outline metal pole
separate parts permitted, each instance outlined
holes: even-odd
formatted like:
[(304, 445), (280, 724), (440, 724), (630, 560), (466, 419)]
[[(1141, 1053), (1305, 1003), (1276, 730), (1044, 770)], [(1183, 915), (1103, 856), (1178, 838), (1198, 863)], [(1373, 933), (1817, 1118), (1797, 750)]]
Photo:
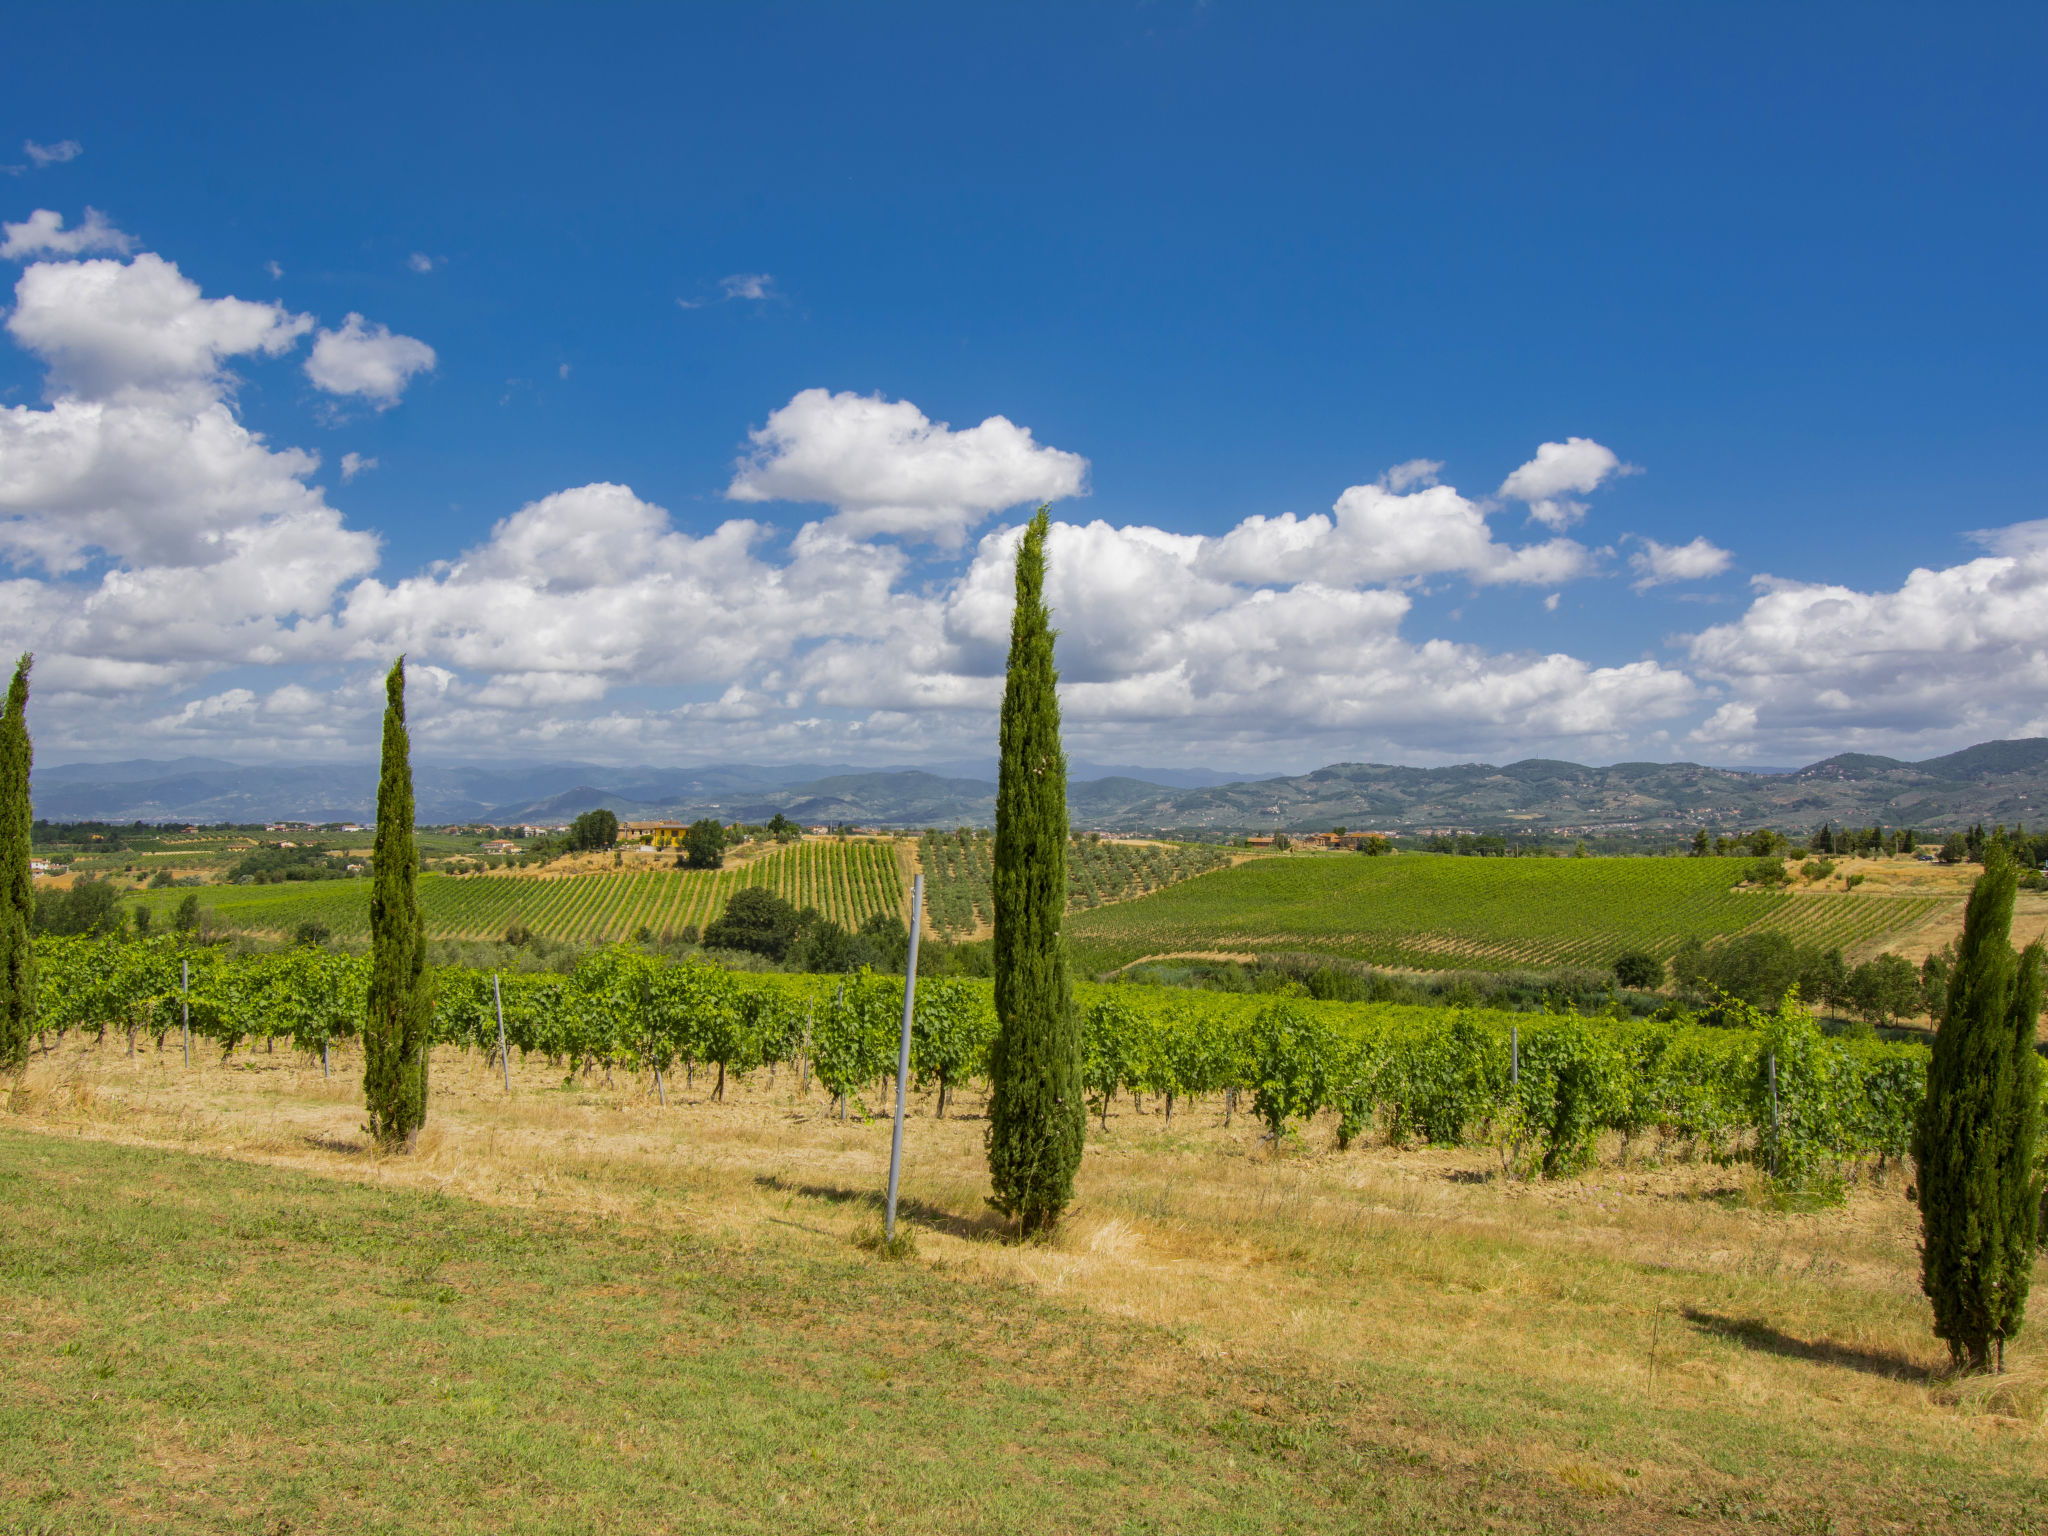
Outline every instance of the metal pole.
[(807, 1001), (799, 1091), (800, 1098), (807, 1095), (812, 1044), (812, 1032), (815, 1003), (814, 998)]
[(184, 1064), (188, 1069), (190, 1065), (189, 996), (189, 959), (181, 959), (181, 1012), (183, 1031)]
[(1768, 1054), (1767, 1060), (1772, 1109), (1772, 1143), (1770, 1165), (1770, 1173), (1775, 1177), (1777, 1154), (1780, 1135), (1780, 1116), (1775, 1055), (1774, 1051)]
[(906, 1080), (909, 1069), (923, 881), (921, 872), (913, 880), (913, 901), (906, 968), (905, 994), (896, 1083), (896, 1104), (888, 1187), (885, 1241), (894, 1242), (906, 1099)]
[(1519, 1053), (1518, 1024), (1511, 1022), (1511, 1085), (1519, 1085)]
[(500, 979), (495, 972), (493, 978), (494, 1002), (496, 1011), (498, 1039), (505, 1089), (509, 1094), (511, 1088), (509, 1073), (509, 1058), (506, 1047)]

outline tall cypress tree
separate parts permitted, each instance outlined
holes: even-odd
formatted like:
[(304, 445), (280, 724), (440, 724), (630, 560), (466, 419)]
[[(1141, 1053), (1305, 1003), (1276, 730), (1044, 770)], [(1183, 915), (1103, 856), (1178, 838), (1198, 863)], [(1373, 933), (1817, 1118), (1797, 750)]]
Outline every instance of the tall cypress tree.
[(998, 1031), (991, 1055), (990, 1121), (986, 1143), (996, 1207), (1031, 1233), (1050, 1227), (1070, 1200), (1085, 1133), (1080, 1034), (1061, 934), (1066, 894), (1066, 765), (1061, 742), (1053, 634), (1042, 595), (1049, 510), (1041, 506), (1028, 527), (1016, 560), (1016, 600), (1000, 729), (1000, 760), (992, 889), (994, 984)]
[(1927, 1093), (1913, 1139), (1923, 1226), (1923, 1287), (1934, 1308), (1934, 1328), (1958, 1362), (1983, 1371), (2023, 1325), (2037, 1235), (2040, 1189), (2034, 1162), (2039, 1130), (2039, 1060), (2033, 1045), (2042, 1002), (2042, 947), (2038, 942), (2016, 957), (2009, 938), (2017, 882), (2015, 866), (2002, 840), (1986, 847), (1985, 870), (1972, 892), (1928, 1072)]
[(404, 657), (389, 671), (373, 860), (371, 908), (372, 965), (364, 1030), (366, 1100), (372, 1133), (384, 1146), (410, 1148), (425, 1121), (431, 1000), (425, 974), (425, 939), (416, 890), (418, 861), (415, 837), (415, 811), (404, 700)]
[(20, 656), (0, 717), (0, 1068), (17, 1069), (24, 1067), (35, 1018), (36, 976), (31, 936), (34, 895), (32, 874), (30, 778), (32, 751), (25, 718), (32, 656)]

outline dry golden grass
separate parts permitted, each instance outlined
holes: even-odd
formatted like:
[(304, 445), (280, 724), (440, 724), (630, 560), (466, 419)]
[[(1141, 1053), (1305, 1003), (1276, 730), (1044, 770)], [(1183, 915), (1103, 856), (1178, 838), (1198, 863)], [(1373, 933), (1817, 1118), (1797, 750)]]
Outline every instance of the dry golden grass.
[[(937, 1122), (921, 1099), (908, 1131), (903, 1207), (919, 1263), (966, 1286), (1024, 1287), (1075, 1309), (1157, 1328), (1161, 1384), (1182, 1391), (1210, 1376), (1324, 1392), (1376, 1432), (1467, 1470), (1536, 1475), (1638, 1514), (1818, 1506), (1851, 1528), (1925, 1519), (1942, 1507), (1952, 1477), (1992, 1492), (1996, 1529), (2048, 1469), (2048, 1370), (2023, 1339), (2002, 1382), (1951, 1380), (1918, 1289), (1917, 1221), (1899, 1172), (1857, 1185), (1841, 1207), (1791, 1215), (1770, 1209), (1747, 1172), (1618, 1148), (1586, 1179), (1546, 1186), (1504, 1182), (1488, 1152), (1362, 1146), (1338, 1155), (1321, 1125), (1275, 1152), (1242, 1114), (1225, 1128), (1218, 1103), (1178, 1107), (1172, 1126), (1124, 1101), (1104, 1136), (1094, 1122), (1073, 1213), (1048, 1244), (1015, 1244), (986, 1205), (978, 1097), (963, 1094), (964, 1117)], [(744, 1245), (769, 1233), (843, 1245), (873, 1223), (889, 1150), (886, 1119), (836, 1121), (784, 1071), (707, 1099), (708, 1081), (671, 1082), (663, 1109), (650, 1081), (589, 1079), (567, 1086), (541, 1062), (516, 1063), (509, 1096), (494, 1066), (447, 1049), (436, 1055), (431, 1122), (413, 1156), (380, 1155), (361, 1131), (357, 1057), (337, 1050), (333, 1078), (285, 1051), (181, 1062), (177, 1045), (129, 1058), (112, 1037), (104, 1047), (73, 1039), (35, 1061), (7, 1104), (12, 1124), (64, 1136), (177, 1148), (352, 1180), (433, 1188), (503, 1207), (606, 1213)]]

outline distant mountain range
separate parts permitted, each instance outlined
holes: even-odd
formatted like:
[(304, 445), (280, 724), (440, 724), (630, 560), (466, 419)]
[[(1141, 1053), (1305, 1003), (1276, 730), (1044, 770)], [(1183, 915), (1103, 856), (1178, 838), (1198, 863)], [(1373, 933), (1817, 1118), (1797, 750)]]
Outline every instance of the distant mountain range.
[[(1655, 833), (1764, 825), (1801, 832), (1823, 822), (1947, 829), (1970, 823), (2048, 819), (2048, 738), (1987, 743), (1920, 763), (1847, 753), (1795, 770), (1740, 771), (1683, 763), (1628, 763), (1599, 767), (1542, 759), (1436, 768), (1340, 763), (1304, 775), (1238, 779), (1222, 773), (1074, 764), (1070, 770), (1070, 813), (1075, 827), (1210, 835), (1272, 829), (1487, 830), (1570, 836)], [(421, 763), (414, 770), (421, 821), (557, 824), (598, 806), (627, 819), (767, 820), (779, 812), (802, 823), (906, 827), (986, 825), (993, 821), (994, 763), (948, 764), (941, 769), (731, 765), (686, 769), (623, 769), (572, 763), (485, 768)], [(374, 814), (375, 764), (368, 762), (320, 767), (240, 765), (211, 758), (53, 766), (34, 774), (35, 814), (53, 820), (233, 822), (368, 819)]]

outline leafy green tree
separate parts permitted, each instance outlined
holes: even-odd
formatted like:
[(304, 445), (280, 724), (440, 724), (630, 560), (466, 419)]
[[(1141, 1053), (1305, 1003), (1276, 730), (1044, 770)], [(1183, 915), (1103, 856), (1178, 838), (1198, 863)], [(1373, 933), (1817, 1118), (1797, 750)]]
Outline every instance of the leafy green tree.
[(1781, 931), (1738, 935), (1707, 953), (1705, 968), (1707, 982), (1748, 1004), (1761, 1009), (1774, 1008), (1799, 977), (1799, 959), (1794, 941)]
[(1797, 950), (1798, 985), (1801, 998), (1806, 1003), (1829, 1010), (1837, 1009), (1850, 999), (1850, 975), (1839, 946), (1822, 949), (1817, 946), (1804, 946)]
[(119, 891), (110, 880), (85, 878), (76, 881), (69, 891), (46, 890), (38, 894), (34, 910), (33, 931), (59, 936), (110, 934), (118, 932), (126, 922)]
[(722, 867), (726, 838), (725, 829), (715, 818), (705, 817), (693, 822), (684, 833), (685, 858), (690, 868), (715, 869)]
[(906, 969), (908, 954), (909, 930), (902, 918), (896, 914), (877, 910), (865, 917), (858, 930), (858, 937), (871, 947), (875, 957), (872, 963), (878, 968), (900, 974)]
[(1623, 953), (1615, 960), (1614, 971), (1618, 985), (1628, 988), (1650, 990), (1661, 986), (1665, 978), (1665, 963), (1655, 955), (1642, 950), (1632, 950)]
[(181, 935), (193, 933), (200, 926), (200, 904), (196, 894), (187, 894), (173, 911), (172, 926)]
[(1913, 1142), (1923, 1233), (1923, 1288), (1932, 1303), (1935, 1329), (1958, 1362), (1983, 1371), (2022, 1327), (2034, 1261), (2041, 1191), (2036, 1156), (2039, 1135), (2040, 1065), (2033, 1044), (2042, 1001), (2042, 946), (2038, 941), (2016, 957), (2009, 939), (2016, 889), (2016, 869), (2002, 842), (1986, 846), (1985, 869), (1971, 893), (1951, 977), (1946, 1009), (1927, 1071), (1927, 1088)]
[(1782, 859), (1775, 857), (1754, 859), (1745, 872), (1745, 882), (1767, 888), (1775, 888), (1789, 883), (1791, 878)]
[(704, 929), (703, 940), (705, 947), (751, 952), (779, 962), (785, 959), (800, 936), (799, 914), (791, 903), (765, 888), (749, 886), (734, 892), (722, 913)]
[(766, 826), (766, 831), (778, 842), (787, 842), (801, 838), (801, 827), (778, 811)]
[(1921, 965), (1921, 1009), (1938, 1029), (1945, 1011), (1954, 958), (1952, 943), (1926, 956)]
[(370, 901), (371, 967), (363, 1032), (366, 1100), (372, 1134), (386, 1147), (412, 1149), (426, 1116), (432, 998), (426, 971), (426, 945), (416, 886), (419, 863), (415, 833), (415, 809), (404, 701), (404, 660), (401, 656), (388, 674)]
[(1894, 953), (1887, 952), (1857, 966), (1848, 978), (1847, 995), (1859, 1014), (1873, 1023), (1889, 1023), (1919, 1011), (1922, 1003), (1921, 978), (1911, 962)]
[(1050, 511), (1041, 506), (1025, 532), (1016, 561), (1016, 596), (1000, 730), (993, 896), (995, 993), (998, 1031), (991, 1053), (991, 1092), (986, 1145), (996, 1207), (1031, 1234), (1051, 1227), (1070, 1200), (1086, 1132), (1081, 1076), (1081, 1037), (1061, 931), (1067, 895), (1066, 763), (1061, 743), (1053, 633), (1042, 595)]
[(35, 956), (32, 939), (37, 910), (31, 867), (33, 827), (30, 796), (31, 744), (25, 717), (32, 657), (24, 653), (18, 661), (0, 717), (0, 1069), (19, 1069), (25, 1065), (29, 1040), (35, 1030), (37, 987)]
[(1949, 834), (1945, 839), (1938, 854), (1939, 861), (1946, 865), (1954, 865), (1966, 861), (1970, 856), (1970, 844), (1964, 833), (1958, 832)]
[(580, 814), (572, 822), (568, 835), (568, 845), (572, 851), (601, 851), (612, 848), (617, 841), (618, 823), (616, 815), (608, 809), (596, 808)]
[(1691, 840), (1691, 854), (1695, 857), (1707, 857), (1710, 851), (1710, 841), (1708, 831), (1704, 827), (1697, 829)]

